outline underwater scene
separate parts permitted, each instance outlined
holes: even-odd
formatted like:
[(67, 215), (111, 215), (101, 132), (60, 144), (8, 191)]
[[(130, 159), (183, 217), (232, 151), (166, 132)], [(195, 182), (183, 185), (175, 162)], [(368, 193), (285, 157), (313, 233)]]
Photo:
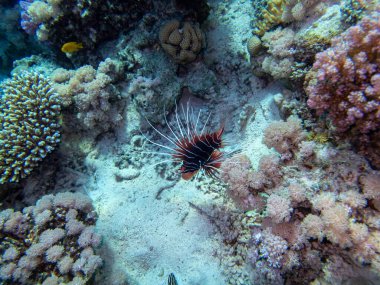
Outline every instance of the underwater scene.
[(274, 285), (380, 285), (380, 0), (91, 0), (0, 0), (0, 285), (11, 285)]

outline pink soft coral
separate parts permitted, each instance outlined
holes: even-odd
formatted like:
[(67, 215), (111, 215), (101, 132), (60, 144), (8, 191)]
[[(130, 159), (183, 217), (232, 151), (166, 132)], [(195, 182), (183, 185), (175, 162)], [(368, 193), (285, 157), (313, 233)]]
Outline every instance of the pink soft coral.
[(306, 79), (306, 91), (309, 97), (308, 102), (309, 107), (316, 109), (318, 115), (326, 111), (339, 132), (345, 132), (351, 130), (356, 134), (362, 135), (366, 135), (380, 127), (380, 13), (373, 13), (372, 15), (364, 18), (357, 25), (350, 28), (340, 36), (334, 39), (330, 48), (323, 52), (317, 54), (315, 62)]

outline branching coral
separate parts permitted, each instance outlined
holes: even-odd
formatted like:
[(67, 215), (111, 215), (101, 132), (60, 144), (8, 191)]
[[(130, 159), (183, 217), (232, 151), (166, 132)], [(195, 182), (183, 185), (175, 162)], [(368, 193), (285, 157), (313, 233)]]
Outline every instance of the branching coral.
[(298, 148), (300, 142), (305, 139), (306, 133), (302, 129), (300, 125), (300, 121), (298, 118), (292, 117), (285, 122), (275, 122), (270, 126), (272, 127), (265, 130), (263, 142), (270, 147), (274, 147), (274, 149), (280, 153), (283, 160), (287, 160), (293, 157), (294, 153)]
[(367, 134), (379, 128), (380, 126), (380, 49), (378, 44), (380, 41), (380, 13), (374, 13), (370, 17), (366, 17), (356, 26), (350, 28), (339, 37), (334, 39), (332, 43), (332, 47), (325, 51), (317, 54), (315, 62), (312, 69), (309, 73), (306, 80), (306, 91), (309, 97), (308, 104), (311, 108), (315, 109), (319, 115), (326, 111), (339, 132), (343, 132), (352, 131), (357, 134)]
[[(262, 277), (254, 279), (255, 284), (282, 284), (284, 279), (293, 284), (308, 283), (314, 280), (324, 280), (330, 284), (342, 284), (358, 277), (364, 282), (371, 282), (379, 278), (379, 265), (378, 258), (380, 229), (379, 220), (379, 196), (377, 192), (380, 175), (378, 171), (373, 171), (364, 159), (351, 151), (338, 150), (325, 144), (304, 141), (305, 137), (299, 135), (304, 133), (298, 120), (291, 122), (278, 122), (269, 126), (266, 132), (277, 130), (276, 135), (266, 142), (271, 146), (275, 145), (275, 149), (282, 152), (281, 143), (287, 141), (292, 155), (285, 161), (277, 160), (269, 165), (261, 162), (259, 171), (244, 170), (241, 179), (231, 179), (230, 173), (241, 171), (240, 160), (236, 169), (225, 167), (223, 176), (229, 185), (229, 193), (238, 205), (246, 210), (257, 209), (267, 216), (262, 220), (262, 229), (256, 228), (252, 231), (252, 241), (256, 244), (249, 250), (253, 263), (254, 274)], [(263, 234), (272, 236), (271, 241), (284, 241), (282, 250), (264, 239)], [(337, 257), (341, 259), (341, 263), (349, 272), (330, 266)], [(266, 178), (274, 177), (274, 173), (280, 176), (275, 183), (265, 183)], [(259, 198), (265, 205), (265, 211), (257, 207)], [(236, 157), (226, 164), (232, 166)], [(268, 263), (274, 253), (274, 262)], [(298, 131), (286, 131), (287, 128)], [(249, 165), (246, 157), (245, 163)], [(325, 261), (321, 262), (321, 256)]]
[[(317, 1), (299, 1), (292, 0), (288, 1), (268, 1), (268, 8), (265, 8), (264, 21), (256, 21), (261, 28), (255, 30), (257, 35), (248, 41), (248, 47), (251, 57), (251, 62), (254, 74), (260, 76), (270, 75), (276, 79), (290, 79), (295, 81), (302, 79), (310, 68), (314, 59), (314, 55), (328, 46), (332, 38), (342, 32), (349, 25), (344, 20), (344, 16), (341, 11), (341, 7), (332, 1), (324, 1), (322, 4)], [(271, 19), (268, 23), (267, 19)]]
[(2, 257), (0, 261), (0, 279), (6, 284), (85, 284), (102, 262), (101, 258), (94, 254), (94, 249), (100, 244), (100, 238), (94, 231), (94, 225), (97, 217), (93, 211), (91, 200), (85, 195), (78, 193), (63, 192), (56, 195), (47, 195), (42, 197), (35, 206), (24, 208), (22, 212), (10, 209), (0, 212), (0, 253)]
[(69, 108), (74, 106), (75, 117), (71, 123), (79, 123), (81, 128), (85, 130), (89, 130), (98, 131), (107, 130), (118, 124), (122, 120), (121, 111), (122, 107), (116, 103), (120, 98), (118, 90), (113, 84), (119, 77), (123, 69), (120, 62), (108, 58), (100, 63), (97, 71), (90, 65), (83, 66), (75, 70), (67, 70), (60, 68), (54, 71), (52, 75), (54, 86), (60, 96), (63, 106)]
[(60, 140), (60, 128), (59, 119), (61, 109), (58, 95), (54, 92), (50, 83), (44, 76), (36, 73), (26, 73), (19, 75), (14, 75), (12, 79), (6, 81), (3, 85), (3, 95), (0, 102), (0, 158), (2, 162), (0, 165), (0, 184), (8, 182), (16, 182), (30, 174), (31, 172), (46, 155), (52, 151)]
[(376, 167), (380, 167), (380, 154), (378, 148), (378, 142), (380, 122), (380, 50), (379, 46), (380, 38), (380, 13), (376, 12), (363, 18), (357, 25), (350, 28), (340, 36), (333, 40), (332, 47), (323, 52), (317, 54), (315, 62), (305, 81), (306, 91), (309, 97), (308, 102), (309, 107), (316, 110), (317, 114), (320, 115), (326, 112), (334, 125), (337, 132), (341, 134), (350, 136), (350, 140), (356, 144), (361, 152), (368, 157)]
[[(305, 0), (301, 1), (293, 0), (267, 0), (263, 8), (256, 7), (260, 12), (260, 18), (256, 22), (256, 26), (254, 32), (257, 35), (261, 36), (267, 31), (271, 28), (279, 24), (284, 23), (288, 23), (292, 21), (300, 21), (306, 16), (307, 12), (310, 13), (311, 7), (315, 5), (319, 1), (311, 0)], [(261, 2), (257, 1), (253, 1), (254, 5)]]

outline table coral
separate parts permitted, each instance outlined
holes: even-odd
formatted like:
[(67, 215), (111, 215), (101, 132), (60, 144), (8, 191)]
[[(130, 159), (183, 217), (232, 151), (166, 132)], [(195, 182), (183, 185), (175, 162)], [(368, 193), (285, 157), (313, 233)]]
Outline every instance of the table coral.
[(197, 24), (193, 24), (189, 22), (180, 23), (178, 20), (174, 20), (167, 23), (162, 27), (160, 31), (159, 36), (160, 43), (163, 49), (178, 63), (185, 64), (194, 61), (199, 53), (200, 53), (201, 49), (205, 47), (205, 37), (203, 33)]
[(50, 83), (44, 76), (36, 73), (24, 73), (19, 75), (14, 75), (12, 79), (8, 80), (3, 83), (3, 95), (0, 102), (0, 123), (1, 127), (0, 134), (0, 158), (2, 162), (0, 166), (0, 184), (8, 182), (16, 182), (29, 175), (38, 164), (42, 160), (54, 149), (60, 140), (60, 104), (58, 95), (54, 92)]
[(0, 255), (0, 280), (5, 284), (86, 284), (97, 268), (101, 266), (102, 260), (99, 256), (94, 254), (94, 250), (100, 243), (100, 238), (94, 231), (94, 226), (96, 219), (91, 200), (85, 194), (64, 192), (54, 195), (47, 195), (38, 200), (35, 206), (25, 207), (22, 212), (9, 209), (0, 212)]

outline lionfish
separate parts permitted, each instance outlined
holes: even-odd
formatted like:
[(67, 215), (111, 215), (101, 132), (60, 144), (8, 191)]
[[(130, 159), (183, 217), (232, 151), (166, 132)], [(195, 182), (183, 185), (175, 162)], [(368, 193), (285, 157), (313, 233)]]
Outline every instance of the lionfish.
[[(230, 156), (237, 151), (232, 152), (227, 155), (220, 150), (225, 146), (222, 137), (224, 130), (224, 125), (214, 132), (210, 132), (205, 129), (210, 117), (210, 113), (200, 132), (198, 132), (198, 127), (201, 111), (199, 111), (195, 123), (193, 111), (189, 109), (189, 101), (185, 112), (182, 104), (182, 115), (184, 118), (184, 122), (179, 118), (181, 117), (178, 113), (177, 103), (175, 109), (175, 121), (174, 126), (169, 123), (165, 113), (164, 120), (171, 133), (171, 136), (164, 134), (156, 128), (147, 120), (150, 126), (170, 144), (165, 145), (154, 142), (143, 136), (150, 142), (162, 148), (169, 150), (169, 154), (160, 152), (156, 154), (168, 155), (172, 157), (171, 160), (181, 164), (180, 170), (183, 180), (189, 180), (201, 171), (211, 177), (216, 178), (222, 163), (225, 158)], [(163, 163), (168, 161), (163, 161)]]

